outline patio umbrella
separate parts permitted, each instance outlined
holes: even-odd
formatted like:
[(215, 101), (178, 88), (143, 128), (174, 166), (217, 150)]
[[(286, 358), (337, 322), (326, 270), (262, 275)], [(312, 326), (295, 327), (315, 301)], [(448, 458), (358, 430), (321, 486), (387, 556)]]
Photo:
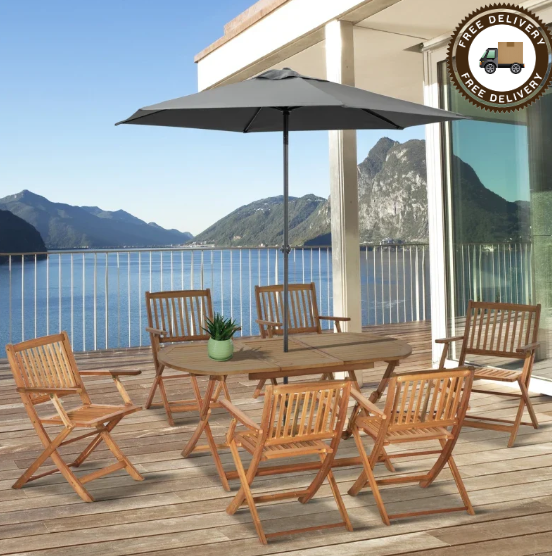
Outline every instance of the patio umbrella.
[(204, 91), (142, 108), (127, 119), (116, 124), (148, 125), (233, 131), (245, 133), (283, 131), (283, 176), (284, 210), (283, 235), (284, 277), (283, 329), (284, 351), (288, 351), (288, 258), (290, 251), (288, 236), (288, 204), (289, 200), (288, 157), (289, 131), (377, 129), (388, 130), (400, 130), (411, 126), (464, 119), (461, 115), (369, 92), (365, 90), (320, 79), (303, 76), (288, 68), (281, 70), (269, 70), (258, 76), (244, 81)]

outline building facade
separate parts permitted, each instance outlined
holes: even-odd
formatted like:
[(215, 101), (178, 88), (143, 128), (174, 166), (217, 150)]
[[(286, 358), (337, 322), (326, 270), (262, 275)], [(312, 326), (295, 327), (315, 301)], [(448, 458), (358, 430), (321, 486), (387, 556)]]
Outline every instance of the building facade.
[[(303, 74), (364, 88), (378, 93), (470, 115), (473, 120), (426, 126), (426, 152), (431, 280), (432, 335), (433, 339), (461, 334), (468, 299), (520, 303), (539, 303), (543, 306), (540, 335), (541, 347), (531, 388), (552, 395), (552, 343), (550, 339), (552, 297), (552, 90), (532, 106), (513, 113), (499, 114), (478, 109), (466, 101), (449, 81), (446, 65), (447, 46), (453, 29), (472, 11), (486, 4), (478, 0), (261, 0), (225, 26), (223, 36), (196, 56), (199, 90), (243, 80), (271, 68), (290, 67)], [(351, 316), (350, 330), (360, 330), (360, 297), (356, 131), (333, 131), (329, 133), (334, 313)], [(519, 3), (534, 12), (544, 23), (552, 25), (552, 0), (531, 0)], [(442, 345), (434, 344), (433, 361), (440, 359)], [(456, 354), (452, 349), (449, 363), (453, 366)]]

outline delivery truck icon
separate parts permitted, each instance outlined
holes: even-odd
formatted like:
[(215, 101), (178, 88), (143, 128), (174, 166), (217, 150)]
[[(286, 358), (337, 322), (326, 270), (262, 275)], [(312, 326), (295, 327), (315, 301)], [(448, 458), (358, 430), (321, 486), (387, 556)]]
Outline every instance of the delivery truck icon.
[(525, 66), (523, 62), (523, 42), (498, 42), (498, 48), (491, 47), (487, 49), (480, 59), (480, 67), (485, 69), (487, 74), (493, 74), (497, 68), (510, 68), (511, 72), (518, 75)]

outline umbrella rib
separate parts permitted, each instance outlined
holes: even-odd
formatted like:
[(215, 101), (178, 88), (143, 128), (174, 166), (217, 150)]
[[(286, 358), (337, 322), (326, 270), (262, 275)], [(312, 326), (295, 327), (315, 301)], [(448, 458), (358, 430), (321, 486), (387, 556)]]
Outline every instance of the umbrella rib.
[(251, 126), (259, 114), (262, 109), (262, 107), (258, 107), (260, 108), (257, 108), (254, 114), (245, 127), (243, 131), (243, 133), (248, 133), (250, 129)]
[(158, 110), (149, 112), (146, 114), (144, 114), (135, 118), (129, 119), (131, 118), (116, 123), (115, 126), (122, 125), (120, 124), (130, 123), (135, 121), (161, 112), (166, 111), (166, 109), (161, 109), (163, 110)]
[(361, 110), (391, 125), (396, 129), (401, 130), (405, 129), (404, 128), (396, 124), (392, 121), (385, 117), (372, 110), (364, 108), (361, 109)]

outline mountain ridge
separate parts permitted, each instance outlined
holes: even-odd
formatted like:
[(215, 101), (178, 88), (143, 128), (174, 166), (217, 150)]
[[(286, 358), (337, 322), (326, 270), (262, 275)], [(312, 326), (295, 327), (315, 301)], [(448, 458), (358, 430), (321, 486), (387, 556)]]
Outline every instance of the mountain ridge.
[[(383, 136), (370, 150), (367, 156), (358, 165), (359, 213), (360, 243), (377, 243), (387, 239), (412, 243), (426, 243), (428, 238), (427, 176), (424, 139), (412, 139), (402, 143)], [(456, 242), (505, 241), (511, 238), (528, 237), (528, 206), (522, 201), (507, 201), (483, 185), (473, 167), (454, 155), (455, 175), (460, 176), (461, 186), (454, 188), (455, 201), (461, 209), (457, 217), (456, 228)], [(283, 210), (277, 211), (276, 205), (282, 202), (282, 196), (259, 200), (240, 207), (199, 234), (196, 239), (207, 239), (219, 246), (241, 245), (254, 246), (267, 243), (258, 222), (251, 222), (252, 211), (259, 209), (259, 203), (270, 203), (274, 215), (278, 215), (279, 221), (273, 218), (270, 223), (271, 232), (271, 245), (281, 245)], [(298, 198), (293, 197), (290, 206), (290, 243), (294, 245), (331, 245), (331, 200), (313, 196), (317, 200), (316, 204), (301, 212), (302, 220), (293, 217), (293, 206), (306, 203), (308, 196)], [(255, 235), (245, 231), (250, 228), (257, 231), (262, 240), (255, 243)], [(232, 234), (226, 230), (231, 221)], [(235, 219), (228, 219), (233, 215), (240, 216)]]
[[(21, 218), (6, 210), (0, 210), (0, 253), (43, 253), (47, 250), (45, 244), (39, 232), (30, 224)], [(8, 257), (0, 257), (0, 263), (5, 261)]]
[[(0, 200), (0, 209), (7, 209), (31, 224), (39, 231), (49, 248), (106, 247), (149, 247), (188, 243), (193, 238), (197, 244), (212, 243), (219, 247), (243, 247), (274, 246), (283, 244), (283, 196), (267, 197), (239, 207), (207, 228), (196, 237), (173, 229), (167, 230), (152, 222), (147, 223), (124, 210), (107, 211), (95, 206), (78, 207), (61, 203), (54, 203), (43, 197), (26, 190)], [(427, 243), (428, 237), (427, 182), (424, 140), (414, 139), (402, 143), (383, 136), (370, 150), (365, 158), (358, 165), (359, 213), (360, 243), (378, 243), (385, 240), (413, 243)], [(451, 192), (456, 209), (454, 234), (456, 242), (495, 242), (529, 237), (529, 203), (522, 201), (508, 201), (484, 186), (471, 166), (454, 155), (452, 161), (454, 174), (458, 182)], [(331, 245), (331, 200), (309, 194), (301, 197), (290, 197), (289, 216), (290, 241), (291, 245)]]
[[(283, 195), (258, 200), (238, 208), (209, 227), (193, 239), (198, 242), (214, 242), (220, 246), (244, 246), (281, 245), (283, 241)], [(326, 200), (313, 194), (308, 194), (302, 197), (290, 197), (289, 208), (289, 219), (290, 239), (291, 243), (302, 242), (306, 240), (302, 231), (302, 225), (312, 212), (318, 209)]]
[(47, 248), (52, 249), (78, 248), (82, 247), (99, 248), (147, 247), (183, 244), (193, 239), (192, 233), (175, 230), (167, 230), (153, 223), (148, 223), (123, 210), (107, 211), (95, 206), (82, 207), (53, 202), (26, 189), (18, 193), (0, 199), (0, 209), (7, 210), (26, 221), (37, 229), (43, 238)]

